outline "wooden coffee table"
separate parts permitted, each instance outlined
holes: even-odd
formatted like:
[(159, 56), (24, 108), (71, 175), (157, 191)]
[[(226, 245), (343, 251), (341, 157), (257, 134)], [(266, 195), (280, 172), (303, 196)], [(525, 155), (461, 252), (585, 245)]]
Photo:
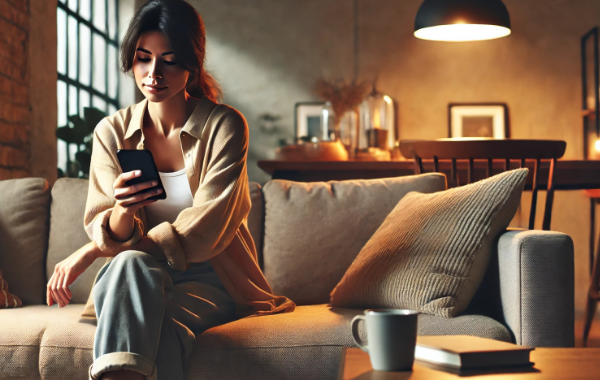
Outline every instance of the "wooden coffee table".
[(367, 353), (358, 348), (345, 348), (343, 363), (343, 380), (410, 380), (433, 379), (437, 380), (456, 379), (465, 376), (470, 380), (482, 379), (505, 380), (535, 380), (539, 379), (552, 380), (583, 380), (600, 379), (600, 348), (537, 348), (531, 352), (530, 360), (536, 364), (532, 367), (527, 369), (509, 369), (505, 371), (484, 372), (480, 371), (466, 372), (459, 375), (431, 368), (416, 360), (412, 372), (399, 372), (377, 371), (373, 370)]

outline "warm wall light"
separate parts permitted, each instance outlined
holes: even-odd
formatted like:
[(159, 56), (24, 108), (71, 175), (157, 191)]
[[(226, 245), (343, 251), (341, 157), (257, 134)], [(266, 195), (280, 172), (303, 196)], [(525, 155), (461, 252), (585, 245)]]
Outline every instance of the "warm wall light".
[(492, 39), (506, 36), (510, 34), (510, 19), (507, 9), (501, 0), (424, 0), (416, 15), (414, 34), (417, 38), (429, 40), (446, 41), (472, 41)]

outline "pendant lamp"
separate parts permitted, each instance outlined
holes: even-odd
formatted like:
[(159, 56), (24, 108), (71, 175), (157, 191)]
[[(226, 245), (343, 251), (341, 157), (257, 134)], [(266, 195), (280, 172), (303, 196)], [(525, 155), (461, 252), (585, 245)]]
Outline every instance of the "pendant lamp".
[(425, 0), (418, 10), (415, 21), (414, 35), (419, 39), (442, 41), (474, 41), (500, 38), (510, 34), (510, 19), (507, 9), (501, 0)]

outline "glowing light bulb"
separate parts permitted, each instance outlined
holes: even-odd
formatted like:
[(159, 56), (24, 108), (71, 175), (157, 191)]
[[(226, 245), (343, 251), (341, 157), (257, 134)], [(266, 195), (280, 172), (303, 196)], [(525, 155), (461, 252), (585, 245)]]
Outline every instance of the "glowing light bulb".
[(474, 41), (494, 39), (503, 37), (508, 35), (512, 32), (510, 29), (502, 26), (478, 24), (461, 24), (442, 25), (422, 28), (414, 32), (414, 35), (418, 38), (426, 40), (445, 41), (457, 42), (460, 41)]

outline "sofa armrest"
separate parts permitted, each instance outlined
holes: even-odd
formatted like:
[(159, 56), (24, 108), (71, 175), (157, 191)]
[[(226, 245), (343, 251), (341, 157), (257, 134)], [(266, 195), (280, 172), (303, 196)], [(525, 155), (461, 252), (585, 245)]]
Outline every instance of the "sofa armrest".
[(501, 305), (505, 322), (514, 335), (517, 344), (535, 347), (574, 347), (574, 251), (572, 239), (566, 234), (550, 231), (528, 230), (517, 231), (508, 231), (501, 236), (498, 243), (498, 257)]

